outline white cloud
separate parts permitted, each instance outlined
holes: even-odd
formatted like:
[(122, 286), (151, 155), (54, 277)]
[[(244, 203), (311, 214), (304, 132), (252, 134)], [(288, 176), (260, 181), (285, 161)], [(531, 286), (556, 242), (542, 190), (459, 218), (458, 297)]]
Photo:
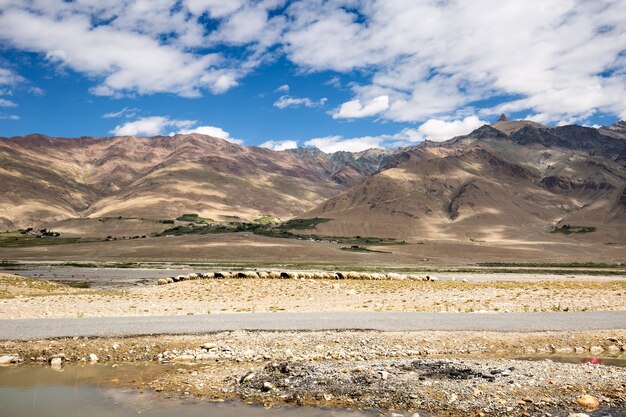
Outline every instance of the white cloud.
[(5, 68), (0, 68), (0, 85), (4, 85), (13, 86), (25, 80), (22, 77), (13, 71)]
[(135, 117), (139, 109), (135, 108), (124, 107), (124, 108), (116, 112), (110, 112), (102, 115), (102, 118), (119, 118), (123, 117), (130, 118)]
[(341, 136), (328, 136), (324, 137), (314, 138), (305, 142), (305, 145), (315, 147), (327, 153), (332, 153), (340, 151), (357, 152), (372, 148), (377, 148), (382, 147), (382, 143), (389, 137), (385, 136), (369, 136), (347, 139)]
[[(103, 3), (92, 0), (0, 0), (0, 42), (6, 47), (39, 53), (55, 66), (70, 68), (97, 80), (93, 94), (113, 96), (168, 92), (192, 98), (208, 91), (222, 93), (237, 86), (242, 78), (258, 67), (284, 56), (295, 65), (298, 74), (335, 71), (354, 94), (333, 113), (334, 118), (376, 117), (395, 121), (418, 122), (464, 114), (478, 101), (487, 100), (502, 103), (478, 113), (484, 117), (504, 111), (529, 113), (546, 122), (584, 121), (592, 111), (626, 116), (626, 0), (546, 0), (506, 1), (484, 0), (464, 1), (400, 0), (227, 0), (111, 0)], [(22, 77), (0, 67), (0, 85), (10, 85)], [(334, 88), (341, 88), (336, 74), (330, 74)]]
[(352, 138), (346, 138), (342, 136), (329, 136), (311, 139), (305, 142), (305, 145), (316, 147), (325, 152), (330, 153), (341, 151), (358, 152), (372, 148), (394, 148), (402, 146), (412, 146), (425, 140), (436, 141), (445, 141), (457, 136), (465, 135), (487, 123), (475, 116), (469, 116), (461, 120), (451, 121), (433, 119), (429, 120), (421, 125), (416, 129), (406, 128), (394, 134), (385, 134), (377, 136), (368, 136)]
[(21, 118), (17, 115), (12, 115), (4, 114), (0, 113), (0, 120), (18, 120)]
[(196, 133), (209, 136), (218, 138), (223, 139), (236, 144), (243, 145), (243, 140), (234, 138), (231, 137), (229, 132), (226, 131), (221, 128), (212, 126), (203, 126), (199, 126), (189, 129), (184, 129), (176, 133), (183, 134), (189, 134)]
[(297, 141), (291, 140), (275, 141), (277, 140), (269, 140), (259, 145), (261, 147), (277, 151), (281, 151), (289, 149), (293, 149), (298, 147)]
[(289, 92), (290, 88), (288, 84), (283, 84), (274, 91), (281, 92)]
[(230, 0), (226, 1), (222, 0), (185, 0), (186, 5), (192, 13), (200, 15), (206, 12), (213, 18), (219, 18), (224, 17), (233, 13), (242, 7), (246, 2), (242, 0)]
[(436, 141), (444, 141), (454, 137), (468, 134), (480, 127), (489, 123), (474, 116), (469, 116), (461, 120), (451, 121), (431, 119), (424, 123), (416, 129), (405, 129), (403, 132), (409, 142), (413, 142), (425, 140)]
[(337, 119), (340, 118), (360, 118), (369, 117), (385, 111), (389, 108), (389, 96), (384, 95), (374, 98), (365, 104), (362, 104), (360, 99), (351, 100), (342, 104), (338, 110), (333, 113), (333, 118)]
[[(101, 8), (91, 1), (66, 2), (55, 0), (47, 2), (36, 1), (30, 6), (15, 1), (12, 7), (0, 7), (0, 40), (6, 45), (23, 50), (41, 53), (48, 61), (57, 66), (70, 68), (101, 81), (98, 85), (89, 90), (95, 95), (113, 96), (167, 92), (187, 97), (195, 97), (207, 90), (217, 94), (222, 93), (239, 84), (237, 80), (254, 67), (239, 65), (226, 59), (219, 53), (205, 51), (212, 49), (204, 35), (205, 27), (184, 9), (178, 10), (170, 0), (129, 2), (116, 0)], [(111, 19), (109, 24), (99, 24), (101, 20)], [(194, 52), (194, 47), (202, 47), (201, 52)], [(0, 82), (6, 76), (0, 71)]]
[(166, 129), (184, 129), (189, 128), (197, 122), (190, 120), (176, 120), (161, 116), (152, 116), (143, 118), (117, 126), (110, 132), (117, 136), (155, 136), (164, 134)]
[(0, 98), (0, 107), (16, 107), (17, 105), (17, 104), (11, 101), (6, 99)]
[(146, 136), (148, 137), (161, 135), (190, 134), (196, 133), (226, 140), (230, 142), (242, 145), (242, 140), (231, 137), (230, 133), (219, 127), (204, 125), (198, 125), (198, 122), (194, 120), (187, 120), (173, 119), (163, 116), (151, 116), (142, 118), (116, 126), (110, 133), (119, 136)]
[(298, 97), (292, 97), (288, 95), (283, 95), (277, 100), (272, 105), (278, 108), (283, 109), (290, 107), (297, 107), (302, 106), (310, 108), (315, 107), (319, 107), (324, 106), (327, 101), (326, 96), (318, 101), (314, 101), (307, 97), (300, 98)]
[[(358, 71), (372, 76), (352, 86), (355, 96), (350, 105), (357, 115), (368, 99), (384, 95), (389, 97), (390, 107), (380, 112), (381, 117), (398, 121), (419, 121), (457, 113), (476, 101), (492, 98), (505, 99), (505, 105), (513, 111), (540, 113), (545, 120), (558, 121), (565, 119), (584, 120), (586, 114), (593, 109), (617, 115), (626, 113), (626, 18), (626, 2), (618, 0), (600, 0), (591, 2), (584, 0), (529, 0), (522, 2), (473, 1), (387, 0), (364, 2), (310, 0), (292, 4), (288, 9), (292, 23), (284, 36), (285, 49), (290, 59), (307, 71), (333, 70), (348, 74)], [(498, 114), (503, 108), (497, 107), (483, 114)]]

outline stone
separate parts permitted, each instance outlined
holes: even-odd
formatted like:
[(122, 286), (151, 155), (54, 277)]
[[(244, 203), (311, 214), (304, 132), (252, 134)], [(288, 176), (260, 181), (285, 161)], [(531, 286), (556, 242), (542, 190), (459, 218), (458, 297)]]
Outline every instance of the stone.
[(593, 409), (598, 407), (599, 405), (599, 401), (594, 397), (588, 394), (584, 394), (577, 398), (576, 402), (583, 407)]
[(89, 355), (89, 361), (92, 363), (98, 362), (99, 359), (97, 355), (92, 353), (90, 354)]
[(59, 357), (55, 357), (50, 360), (50, 365), (53, 367), (59, 367), (62, 365), (63, 359)]
[(602, 354), (600, 353), (604, 352), (604, 348), (600, 346), (592, 346), (590, 349), (591, 354), (597, 355), (595, 354)]
[(570, 415), (569, 413), (567, 417), (591, 417), (587, 414), (583, 413), (571, 413)]
[(262, 387), (262, 391), (264, 392), (268, 392), (274, 389), (274, 386), (269, 382), (264, 382)]
[(169, 283), (167, 279), (161, 278), (162, 279), (158, 279), (157, 282), (158, 285), (167, 285)]
[(210, 342), (209, 342), (202, 344), (202, 348), (209, 350), (218, 349), (218, 345), (214, 343)]
[(9, 355), (2, 355), (4, 356), (0, 356), (0, 365), (4, 365), (14, 363), (18, 360), (17, 359), (15, 356)]
[(180, 362), (192, 362), (195, 360), (195, 356), (194, 355), (184, 354), (182, 355), (180, 355), (173, 358), (173, 361)]
[(112, 349), (115, 350), (116, 350), (121, 346), (117, 343), (113, 343), (112, 345)]
[(609, 347), (608, 345), (607, 351), (609, 355), (619, 355), (621, 352), (621, 348), (618, 346), (614, 345), (610, 345)]
[(419, 413), (415, 413), (410, 417), (420, 417), (420, 414)]
[(385, 371), (379, 371), (379, 375), (380, 374), (382, 379), (385, 380), (387, 380), (390, 374), (389, 372)]

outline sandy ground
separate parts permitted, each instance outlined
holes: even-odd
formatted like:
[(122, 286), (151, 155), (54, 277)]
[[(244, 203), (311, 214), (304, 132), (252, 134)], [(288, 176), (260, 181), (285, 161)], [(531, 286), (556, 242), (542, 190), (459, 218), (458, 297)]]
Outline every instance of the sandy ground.
[[(95, 379), (99, 379), (97, 367), (137, 364), (137, 371), (129, 371), (126, 383), (115, 377), (97, 383), (132, 386), (141, 390), (155, 390), (166, 397), (218, 401), (237, 399), (268, 406), (279, 404), (379, 409), (387, 417), (392, 409), (404, 415), (489, 416), (565, 415), (593, 410), (577, 403), (582, 395), (591, 395), (605, 413), (626, 409), (626, 368), (582, 364), (591, 361), (608, 365), (626, 363), (626, 330), (603, 331), (507, 333), (485, 332), (393, 332), (353, 331), (267, 332), (233, 331), (199, 335), (116, 338), (72, 338), (18, 342), (0, 341), (0, 360), (14, 366), (54, 364), (58, 372), (68, 365), (94, 367)], [(440, 282), (336, 280), (198, 280), (120, 290), (73, 288), (57, 283), (3, 274), (0, 278), (0, 318), (111, 316), (127, 315), (200, 314), (245, 311), (338, 311), (391, 311), (537, 311), (626, 310), (626, 280), (569, 280), (556, 277), (549, 281)], [(158, 366), (144, 373), (143, 365)]]
[(353, 252), (341, 250), (342, 245), (325, 242), (272, 238), (245, 233), (237, 233), (138, 239), (15, 248), (0, 247), (0, 259), (17, 260), (113, 261), (168, 261), (201, 262), (282, 263), (357, 265), (413, 266), (418, 265), (465, 265), (483, 261), (502, 262), (606, 262), (613, 263), (626, 261), (623, 244), (608, 240), (600, 243), (596, 241), (585, 242), (584, 237), (560, 236), (551, 236), (551, 240), (536, 242), (495, 241), (491, 242), (451, 241), (427, 241), (402, 245), (392, 245), (370, 248), (384, 252)]
[(541, 281), (437, 282), (343, 280), (302, 280), (240, 279), (185, 281), (162, 286), (151, 286), (118, 290), (78, 289), (56, 283), (8, 275), (0, 276), (0, 319), (59, 317), (92, 317), (211, 314), (244, 312), (307, 311), (370, 311), (475, 312), (580, 311), (626, 310), (626, 280), (600, 281), (569, 281), (563, 280)]

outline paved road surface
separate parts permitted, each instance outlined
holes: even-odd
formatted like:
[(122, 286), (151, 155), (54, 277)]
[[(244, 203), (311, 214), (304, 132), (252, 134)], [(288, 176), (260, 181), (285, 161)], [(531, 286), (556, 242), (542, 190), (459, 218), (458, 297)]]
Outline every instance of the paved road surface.
[(511, 332), (602, 330), (626, 329), (626, 311), (607, 312), (533, 313), (472, 314), (458, 313), (399, 313), (343, 312), (279, 313), (253, 313), (181, 316), (114, 317), (106, 318), (36, 319), (0, 320), (0, 340), (31, 340), (51, 338), (81, 336), (100, 337), (111, 336), (133, 336), (163, 334), (195, 334), (242, 329), (278, 331), (299, 330), (368, 330), (391, 331), (424, 331), (431, 330), (454, 331), (488, 331)]

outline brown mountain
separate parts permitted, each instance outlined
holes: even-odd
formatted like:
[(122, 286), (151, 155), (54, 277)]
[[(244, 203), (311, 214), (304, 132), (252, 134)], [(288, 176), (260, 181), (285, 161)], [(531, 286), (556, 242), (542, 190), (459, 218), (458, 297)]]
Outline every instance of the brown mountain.
[(378, 169), (379, 161), (390, 152), (368, 151), (361, 156), (343, 155), (329, 155), (316, 150), (296, 152), (276, 152), (262, 148), (241, 146), (227, 141), (197, 134), (168, 137), (113, 137), (50, 138), (41, 134), (0, 139), (0, 180), (3, 186), (0, 192), (0, 227), (7, 229), (35, 226), (52, 221), (73, 218), (120, 216), (159, 219), (172, 219), (184, 213), (197, 213), (204, 217), (222, 220), (234, 216), (251, 220), (262, 215), (271, 215), (285, 219), (297, 215), (363, 179)]
[[(412, 240), (481, 240), (523, 241), (554, 238), (553, 228), (565, 225), (595, 227), (607, 232), (588, 234), (605, 237), (609, 235), (622, 242), (626, 241), (626, 165), (623, 160), (626, 149), (626, 135), (619, 129), (620, 124), (610, 128), (596, 129), (577, 126), (547, 127), (531, 122), (516, 122), (501, 120), (491, 126), (483, 126), (470, 134), (441, 143), (428, 142), (396, 156), (388, 167), (303, 215), (334, 219), (317, 227), (319, 234), (336, 235), (386, 236)], [(612, 135), (602, 134), (607, 129)]]

